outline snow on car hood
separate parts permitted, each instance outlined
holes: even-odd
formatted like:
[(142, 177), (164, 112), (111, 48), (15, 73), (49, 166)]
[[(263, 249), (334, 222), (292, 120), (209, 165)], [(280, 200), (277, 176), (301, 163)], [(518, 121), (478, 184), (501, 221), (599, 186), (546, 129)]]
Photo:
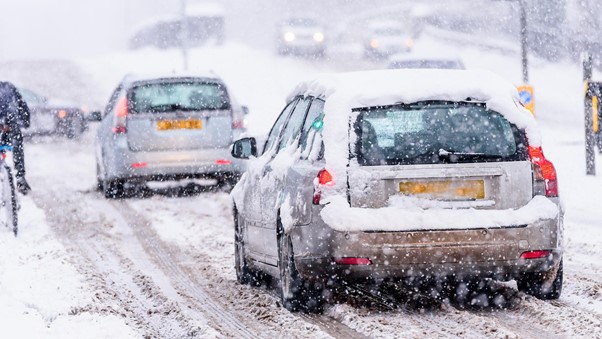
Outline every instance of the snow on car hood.
[(399, 103), (411, 103), (428, 100), (464, 101), (483, 102), (491, 109), (500, 113), (519, 128), (525, 129), (531, 146), (541, 146), (541, 135), (534, 119), (530, 112), (520, 105), (517, 89), (512, 84), (491, 72), (487, 71), (463, 70), (403, 69), (405, 70), (380, 70), (321, 75), (312, 80), (300, 83), (289, 96), (289, 100), (298, 95), (314, 96), (326, 99), (323, 133), (325, 152), (326, 168), (337, 177), (346, 177), (346, 167), (348, 163), (348, 146), (350, 142), (349, 123), (350, 119), (356, 119), (352, 112), (353, 108), (369, 107)]
[(556, 218), (558, 211), (558, 206), (544, 196), (536, 196), (526, 205), (518, 209), (497, 210), (463, 209), (448, 209), (436, 207), (427, 209), (398, 202), (382, 208), (362, 208), (350, 207), (344, 197), (338, 196), (332, 198), (330, 203), (325, 206), (321, 212), (322, 219), (328, 226), (337, 231), (347, 231), (351, 232), (366, 231), (412, 231), (446, 229), (492, 228), (497, 227), (526, 225), (535, 223), (539, 221)]

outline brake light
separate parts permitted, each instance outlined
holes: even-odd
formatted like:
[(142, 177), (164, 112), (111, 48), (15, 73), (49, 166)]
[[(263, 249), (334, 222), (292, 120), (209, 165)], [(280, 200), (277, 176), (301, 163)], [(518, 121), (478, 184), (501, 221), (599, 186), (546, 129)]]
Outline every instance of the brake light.
[(320, 204), (321, 196), (321, 189), (324, 187), (333, 186), (334, 184), (334, 179), (332, 175), (325, 169), (323, 169), (318, 173), (317, 178), (317, 184), (315, 188), (314, 187), (313, 203), (314, 205), (318, 205)]
[(217, 165), (230, 165), (231, 163), (231, 161), (227, 159), (217, 159), (216, 162)]
[(145, 162), (136, 162), (138, 163), (134, 163), (129, 166), (134, 169), (139, 168), (143, 168), (148, 166), (149, 165)]
[(127, 129), (126, 124), (128, 112), (128, 104), (127, 99), (124, 95), (117, 103), (115, 109), (115, 118), (114, 125), (112, 130), (115, 134), (119, 134), (126, 133)]
[(533, 195), (544, 195), (547, 197), (558, 197), (558, 186), (557, 177), (554, 165), (550, 161), (545, 158), (541, 147), (529, 147), (529, 156), (534, 169), (533, 178)]
[(370, 259), (369, 258), (355, 257), (343, 257), (341, 258), (334, 258), (334, 262), (339, 265), (371, 265), (372, 263)]
[(533, 251), (522, 252), (520, 259), (536, 259), (548, 257), (552, 252), (549, 250), (535, 250)]
[(245, 123), (244, 119), (234, 119), (232, 122), (232, 129), (244, 129), (245, 127)]

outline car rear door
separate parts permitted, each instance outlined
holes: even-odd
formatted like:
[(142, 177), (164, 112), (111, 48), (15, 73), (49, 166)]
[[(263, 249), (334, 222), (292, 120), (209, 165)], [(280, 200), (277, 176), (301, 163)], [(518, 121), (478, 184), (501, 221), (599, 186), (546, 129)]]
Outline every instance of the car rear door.
[(266, 262), (264, 239), (266, 231), (263, 221), (262, 202), (262, 183), (264, 171), (269, 162), (273, 157), (280, 136), (290, 115), (298, 101), (296, 97), (285, 107), (273, 125), (263, 149), (262, 155), (255, 159), (251, 159), (248, 167), (246, 179), (248, 183), (244, 184), (244, 204), (242, 210), (245, 223), (247, 229), (245, 241), (250, 255), (252, 259), (262, 262)]
[(211, 149), (228, 147), (232, 141), (232, 113), (229, 98), (224, 85), (212, 80), (188, 78), (161, 80), (134, 84), (128, 93), (127, 138), (129, 148), (133, 151), (159, 151), (182, 150)]
[(266, 259), (269, 264), (276, 265), (278, 255), (276, 237), (278, 212), (284, 196), (285, 185), (289, 172), (299, 158), (298, 147), (299, 136), (311, 101), (309, 97), (305, 98), (300, 98), (289, 118), (284, 129), (275, 145), (276, 154), (264, 168), (263, 175), (260, 183), (261, 195), (264, 250), (267, 256)]

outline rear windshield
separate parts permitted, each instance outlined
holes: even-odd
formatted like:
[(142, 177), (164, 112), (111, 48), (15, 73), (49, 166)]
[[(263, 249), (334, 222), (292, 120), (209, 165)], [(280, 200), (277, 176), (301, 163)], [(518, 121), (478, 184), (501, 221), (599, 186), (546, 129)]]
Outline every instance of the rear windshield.
[(518, 129), (500, 114), (486, 108), (484, 104), (448, 102), (423, 102), (409, 105), (399, 105), (361, 109), (353, 129), (357, 135), (356, 152), (359, 164), (367, 166), (403, 164), (426, 164), (468, 162), (512, 161), (527, 160), (526, 139), (524, 132)]
[(146, 84), (133, 88), (131, 95), (131, 107), (134, 112), (166, 112), (178, 110), (189, 111), (228, 109), (230, 105), (227, 93), (223, 85), (218, 83), (204, 82), (170, 82), (166, 83), (156, 83)]

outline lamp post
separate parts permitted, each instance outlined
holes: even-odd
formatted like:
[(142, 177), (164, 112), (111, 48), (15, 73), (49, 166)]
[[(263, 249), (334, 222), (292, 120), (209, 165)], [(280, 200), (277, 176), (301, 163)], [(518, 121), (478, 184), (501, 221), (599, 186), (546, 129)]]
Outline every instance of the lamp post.
[(528, 59), (527, 52), (528, 48), (527, 41), (528, 37), (527, 36), (527, 20), (525, 4), (525, 0), (517, 0), (519, 4), (520, 8), (520, 31), (521, 49), (522, 71), (522, 78), (524, 84), (528, 84), (529, 79), (528, 66)]
[(186, 10), (186, 0), (181, 0), (181, 20), (180, 35), (180, 39), (183, 62), (183, 71), (188, 71), (188, 22)]

